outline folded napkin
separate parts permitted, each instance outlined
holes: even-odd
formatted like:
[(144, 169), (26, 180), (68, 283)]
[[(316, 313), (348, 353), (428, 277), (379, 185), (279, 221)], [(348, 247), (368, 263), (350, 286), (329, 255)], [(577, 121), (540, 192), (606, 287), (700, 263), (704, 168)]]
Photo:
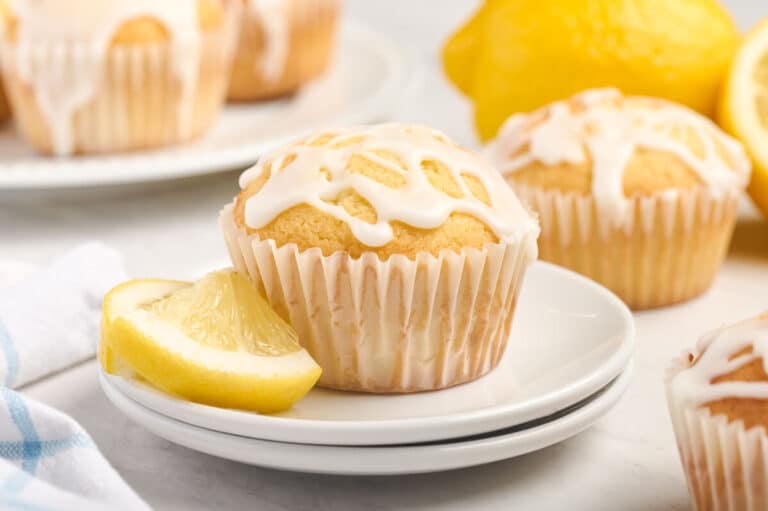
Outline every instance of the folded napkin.
[(0, 283), (0, 384), (15, 388), (93, 356), (97, 346), (102, 297), (113, 285), (126, 279), (119, 254), (101, 244), (88, 242), (61, 257), (46, 268), (38, 269), (14, 262), (0, 262), (0, 275), (15, 282), (8, 287)]
[(0, 261), (0, 508), (25, 511), (118, 509), (123, 510), (144, 510), (148, 507), (125, 483), (100, 453), (88, 435), (73, 419), (45, 405), (26, 398), (19, 392), (11, 390), (77, 363), (94, 355), (97, 346), (102, 296), (125, 277), (119, 254), (99, 243), (87, 243), (62, 256), (48, 267), (38, 268), (16, 262)]

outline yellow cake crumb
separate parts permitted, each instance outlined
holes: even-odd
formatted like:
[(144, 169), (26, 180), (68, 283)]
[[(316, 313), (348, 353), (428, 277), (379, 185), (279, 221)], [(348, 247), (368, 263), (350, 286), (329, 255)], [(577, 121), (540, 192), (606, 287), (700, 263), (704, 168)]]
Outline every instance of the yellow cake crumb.
[[(294, 243), (302, 250), (319, 247), (325, 256), (340, 251), (357, 258), (366, 252), (376, 253), (382, 260), (399, 253), (413, 259), (419, 251), (435, 255), (444, 250), (461, 251), (464, 247), (480, 248), (489, 243), (495, 243), (499, 241), (495, 233), (482, 221), (468, 214), (453, 212), (439, 228), (424, 230), (396, 221), (391, 222), (394, 238), (383, 246), (371, 247), (364, 244), (354, 235), (347, 223), (310, 205), (301, 204), (283, 212), (268, 224), (258, 229), (252, 228), (245, 223), (245, 203), (261, 190), (273, 171), (270, 164), (266, 164), (261, 175), (248, 184), (236, 197), (234, 216), (237, 225), (246, 229), (249, 234), (257, 234), (260, 239), (274, 239), (278, 246)], [(353, 155), (350, 159), (346, 171), (352, 173), (358, 173), (392, 188), (405, 186), (404, 177), (384, 166), (360, 155)], [(453, 198), (461, 197), (461, 188), (444, 164), (436, 159), (429, 159), (421, 162), (421, 168), (434, 188)], [(351, 215), (369, 223), (377, 222), (376, 213), (363, 197), (350, 189), (327, 201), (341, 206)], [(467, 189), (480, 201), (489, 204), (489, 193), (475, 176), (461, 174)], [(405, 169), (395, 154), (382, 151), (376, 155)], [(313, 144), (327, 143), (329, 139), (321, 136), (312, 141)], [(440, 143), (452, 144), (448, 139)], [(291, 151), (291, 145), (284, 150)]]

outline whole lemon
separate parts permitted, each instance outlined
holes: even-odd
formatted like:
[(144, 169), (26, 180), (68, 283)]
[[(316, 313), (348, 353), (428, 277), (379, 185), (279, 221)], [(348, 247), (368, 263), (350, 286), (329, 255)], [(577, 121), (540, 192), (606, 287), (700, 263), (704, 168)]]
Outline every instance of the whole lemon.
[(726, 10), (714, 0), (487, 0), (471, 20), (450, 38), (443, 49), (443, 60), (448, 77), (474, 102), (476, 123), (482, 140), (493, 137), (501, 123), (512, 113), (531, 110), (584, 89), (605, 86), (618, 87), (627, 93), (664, 97), (687, 105), (707, 115), (714, 114), (719, 86), (740, 39), (737, 28)]

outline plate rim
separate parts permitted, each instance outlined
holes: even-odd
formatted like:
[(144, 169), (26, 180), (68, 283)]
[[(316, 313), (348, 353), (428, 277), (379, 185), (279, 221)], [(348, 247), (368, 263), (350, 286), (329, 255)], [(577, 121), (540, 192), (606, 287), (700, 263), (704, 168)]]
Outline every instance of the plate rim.
[[(593, 400), (563, 416), (530, 429), (461, 442), (435, 443), (419, 445), (369, 446), (338, 446), (291, 443), (256, 439), (208, 430), (173, 419), (146, 408), (107, 383), (102, 387), (110, 402), (133, 422), (165, 440), (192, 450), (224, 459), (265, 468), (318, 474), (367, 476), (428, 473), (459, 469), (509, 459), (540, 450), (578, 435), (593, 425), (616, 406), (631, 384), (634, 371), (633, 361)], [(247, 454), (248, 450), (260, 453), (261, 459), (257, 461)], [(222, 446), (221, 439), (227, 439), (228, 445)], [(393, 458), (386, 464), (381, 461), (388, 457)], [(409, 463), (402, 462), (405, 456), (411, 459)], [(291, 452), (286, 458), (285, 451)], [(176, 433), (169, 434), (169, 429)]]
[[(64, 167), (26, 172), (12, 169), (0, 160), (0, 193), (18, 191), (63, 190), (97, 188), (140, 184), (191, 178), (240, 170), (254, 164), (261, 155), (275, 147), (300, 137), (319, 125), (312, 125), (287, 135), (242, 145), (203, 152), (190, 159), (188, 155), (164, 154), (162, 150), (150, 151), (138, 151), (133, 153), (96, 155), (81, 165), (95, 168), (108, 164), (126, 167), (136, 165), (136, 157), (141, 158), (145, 167), (153, 166), (152, 170), (133, 175), (121, 172), (115, 175), (92, 173), (85, 174), (72, 172), (79, 164), (73, 159), (67, 159)], [(350, 38), (358, 44), (363, 42), (385, 62), (387, 79), (377, 84), (377, 89), (362, 102), (319, 124), (340, 125), (351, 125), (369, 122), (393, 109), (397, 102), (397, 91), (403, 87), (407, 78), (405, 56), (395, 42), (353, 18), (345, 18), (339, 29), (339, 40)], [(167, 163), (163, 166), (153, 167), (155, 161), (171, 161), (179, 157), (187, 158), (183, 171), (176, 165)], [(43, 166), (48, 164), (30, 160), (30, 165)], [(50, 176), (59, 172), (70, 175), (62, 176)], [(184, 153), (184, 145), (174, 147)], [(55, 157), (50, 157), (52, 164), (57, 165)], [(10, 176), (3, 176), (3, 172), (9, 172)]]
[[(119, 376), (107, 375), (99, 365), (100, 375), (111, 380), (119, 390), (141, 405), (170, 418), (206, 429), (264, 440), (317, 445), (391, 445), (404, 442), (395, 439), (407, 438), (408, 443), (435, 441), (482, 433), (520, 424), (546, 416), (568, 407), (597, 392), (623, 372), (631, 362), (635, 349), (635, 327), (632, 315), (627, 306), (612, 292), (595, 282), (573, 271), (538, 260), (536, 265), (576, 280), (612, 303), (622, 320), (624, 335), (621, 346), (597, 369), (573, 381), (566, 386), (521, 403), (491, 406), (463, 412), (401, 419), (385, 419), (350, 421), (328, 420), (310, 420), (291, 417), (277, 417), (245, 411), (220, 408), (184, 400)], [(213, 423), (231, 423), (234, 417), (238, 419), (236, 427), (222, 429)], [(166, 412), (167, 407), (157, 403), (164, 401), (181, 412), (171, 415)], [(264, 436), (263, 428), (276, 431)], [(513, 421), (508, 420), (509, 414), (520, 418)], [(149, 396), (149, 402), (136, 396)]]

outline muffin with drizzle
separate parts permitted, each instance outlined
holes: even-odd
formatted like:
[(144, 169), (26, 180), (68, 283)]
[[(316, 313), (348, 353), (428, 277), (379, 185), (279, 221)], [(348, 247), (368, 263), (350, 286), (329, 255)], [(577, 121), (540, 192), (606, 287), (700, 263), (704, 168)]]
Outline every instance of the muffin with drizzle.
[(305, 83), (323, 73), (330, 63), (335, 43), (340, 0), (241, 0), (244, 8), (239, 39), (233, 65), (228, 95), (230, 100), (237, 101), (262, 100), (293, 93)]
[(10, 118), (10, 107), (8, 106), (6, 98), (3, 91), (2, 77), (0, 75), (0, 124), (1, 124)]
[(188, 140), (200, 135), (211, 125), (225, 98), (237, 29), (235, 4), (226, 0), (57, 0), (16, 1), (0, 0), (0, 49), (8, 98), (13, 108), (20, 131), (31, 144), (44, 153), (59, 155), (123, 151), (157, 147)]
[(496, 171), (481, 157), (460, 147), (439, 132), (422, 126), (389, 124), (323, 132), (275, 151), (241, 176), (241, 193), (221, 212), (220, 221), (234, 266), (249, 275), (263, 290), (273, 307), (298, 330), (300, 341), (324, 370), (319, 385), (340, 389), (383, 393), (434, 390), (476, 379), (496, 366), (504, 352), (520, 287), (527, 267), (536, 257), (537, 222), (521, 204)]
[(694, 509), (698, 511), (720, 510), (731, 511), (768, 509), (768, 313), (758, 317), (719, 329), (704, 336), (693, 351), (676, 360), (667, 373), (666, 384), (668, 404)]
[[(0, 124), (1, 124), (9, 119), (11, 114), (5, 93), (1, 70), (2, 68), (2, 56), (0, 53)], [(10, 11), (7, 5), (0, 1), (0, 35), (3, 33), (4, 21), (9, 15)]]
[(539, 246), (541, 258), (577, 271), (608, 287), (634, 309), (664, 306), (689, 299), (703, 292), (710, 285), (725, 254), (735, 222), (740, 194), (749, 182), (750, 165), (743, 148), (708, 119), (680, 105), (662, 99), (626, 96), (614, 89), (597, 89), (557, 102), (529, 114), (511, 116), (486, 152), (518, 195), (539, 214), (542, 230)]

